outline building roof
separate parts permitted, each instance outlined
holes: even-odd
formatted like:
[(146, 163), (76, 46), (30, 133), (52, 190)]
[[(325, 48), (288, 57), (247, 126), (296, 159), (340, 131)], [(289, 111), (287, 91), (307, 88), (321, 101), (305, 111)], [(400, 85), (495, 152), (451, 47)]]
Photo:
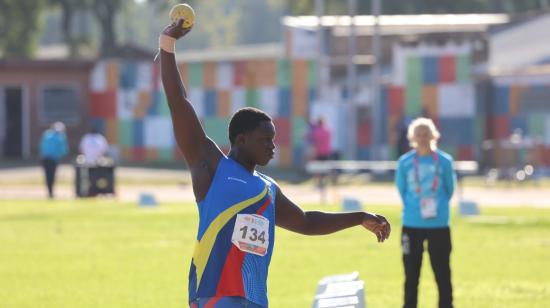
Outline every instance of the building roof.
[(5, 70), (29, 70), (33, 71), (46, 70), (85, 70), (90, 69), (94, 66), (94, 61), (88, 60), (36, 60), (14, 59), (0, 59), (0, 71)]
[(210, 61), (229, 61), (254, 59), (271, 58), (279, 58), (284, 56), (284, 45), (280, 43), (273, 43), (271, 44), (245, 45), (228, 47), (221, 49), (194, 50), (186, 51), (181, 51), (177, 53), (176, 58), (177, 62), (187, 62)]
[[(379, 17), (380, 31), (382, 35), (405, 35), (427, 33), (456, 32), (485, 32), (489, 26), (501, 24), (509, 22), (510, 18), (507, 14), (423, 14), (419, 15), (383, 15)], [(348, 35), (349, 31), (349, 27), (352, 21), (350, 16), (345, 15), (341, 16), (321, 16), (321, 23), (323, 27), (332, 27), (336, 36), (340, 36)], [(283, 25), (290, 27), (294, 27), (314, 29), (317, 27), (319, 21), (317, 16), (285, 16), (282, 21)], [(371, 15), (357, 15), (353, 20), (356, 27), (357, 35), (371, 35), (375, 21), (375, 17)]]
[(510, 70), (492, 68), (490, 72), (491, 76), (495, 77), (518, 76), (533, 76), (546, 75), (550, 76), (550, 64), (542, 64), (544, 65), (539, 65), (527, 66), (516, 69)]
[(545, 64), (550, 58), (550, 45), (548, 42), (548, 29), (550, 29), (550, 14), (546, 14), (514, 25), (495, 33), (491, 33), (489, 39), (489, 49), (490, 53), (489, 60), (490, 71), (508, 71), (521, 70), (532, 65)]
[[(143, 47), (132, 44), (125, 44), (116, 46), (113, 52), (113, 56), (109, 56), (109, 58), (140, 59), (149, 60), (154, 58), (154, 52)], [(53, 44), (51, 45), (47, 45), (39, 46), (35, 58), (41, 60), (54, 60), (69, 59), (69, 50), (65, 44)], [(82, 59), (87, 59), (98, 58), (94, 55), (84, 55), (79, 58)]]

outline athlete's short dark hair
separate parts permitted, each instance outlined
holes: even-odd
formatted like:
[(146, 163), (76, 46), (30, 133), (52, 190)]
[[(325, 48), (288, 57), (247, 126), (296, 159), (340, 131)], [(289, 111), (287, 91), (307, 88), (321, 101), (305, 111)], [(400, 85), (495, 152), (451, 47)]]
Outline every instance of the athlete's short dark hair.
[(259, 126), (261, 122), (268, 121), (272, 121), (271, 117), (263, 111), (255, 108), (250, 107), (246, 107), (238, 110), (232, 117), (229, 124), (229, 138), (231, 145), (233, 145), (238, 134), (249, 132), (255, 129)]

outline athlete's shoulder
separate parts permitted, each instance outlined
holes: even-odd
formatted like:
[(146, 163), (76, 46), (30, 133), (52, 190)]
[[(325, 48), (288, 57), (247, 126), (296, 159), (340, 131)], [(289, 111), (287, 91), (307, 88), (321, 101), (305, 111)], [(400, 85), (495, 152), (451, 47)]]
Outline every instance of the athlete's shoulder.
[(454, 160), (452, 156), (448, 153), (442, 150), (438, 149), (437, 152), (439, 156), (442, 160), (443, 161), (450, 163), (452, 163)]
[(277, 182), (271, 177), (264, 174), (260, 172), (256, 171), (255, 171), (258, 176), (263, 179), (267, 181), (276, 186), (278, 186)]
[(407, 161), (412, 160), (416, 152), (414, 149), (405, 153), (399, 157), (398, 162), (399, 163), (403, 163)]
[(232, 165), (237, 164), (237, 162), (236, 162), (224, 154), (222, 152), (222, 155), (218, 163), (217, 169), (219, 169), (223, 167), (226, 168)]

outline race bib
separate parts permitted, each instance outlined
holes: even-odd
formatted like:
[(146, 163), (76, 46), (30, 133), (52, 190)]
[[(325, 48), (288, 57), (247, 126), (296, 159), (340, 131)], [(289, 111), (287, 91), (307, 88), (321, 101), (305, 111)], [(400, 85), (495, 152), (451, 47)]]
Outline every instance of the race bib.
[(232, 236), (232, 243), (242, 251), (262, 256), (266, 255), (269, 244), (269, 220), (263, 216), (252, 214), (238, 214), (236, 220)]
[(420, 202), (421, 210), (421, 215), (423, 219), (435, 218), (437, 215), (437, 204), (435, 198), (427, 198), (423, 197), (425, 198), (421, 198)]

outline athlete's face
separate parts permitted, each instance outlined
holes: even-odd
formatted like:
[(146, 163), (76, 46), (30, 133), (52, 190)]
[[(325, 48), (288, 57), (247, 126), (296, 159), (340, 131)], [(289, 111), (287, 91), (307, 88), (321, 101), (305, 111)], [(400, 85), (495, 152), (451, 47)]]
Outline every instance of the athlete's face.
[(246, 151), (246, 156), (257, 165), (265, 166), (273, 158), (275, 147), (274, 141), (275, 135), (275, 129), (274, 124), (270, 121), (264, 121), (255, 129), (245, 134), (244, 150)]

